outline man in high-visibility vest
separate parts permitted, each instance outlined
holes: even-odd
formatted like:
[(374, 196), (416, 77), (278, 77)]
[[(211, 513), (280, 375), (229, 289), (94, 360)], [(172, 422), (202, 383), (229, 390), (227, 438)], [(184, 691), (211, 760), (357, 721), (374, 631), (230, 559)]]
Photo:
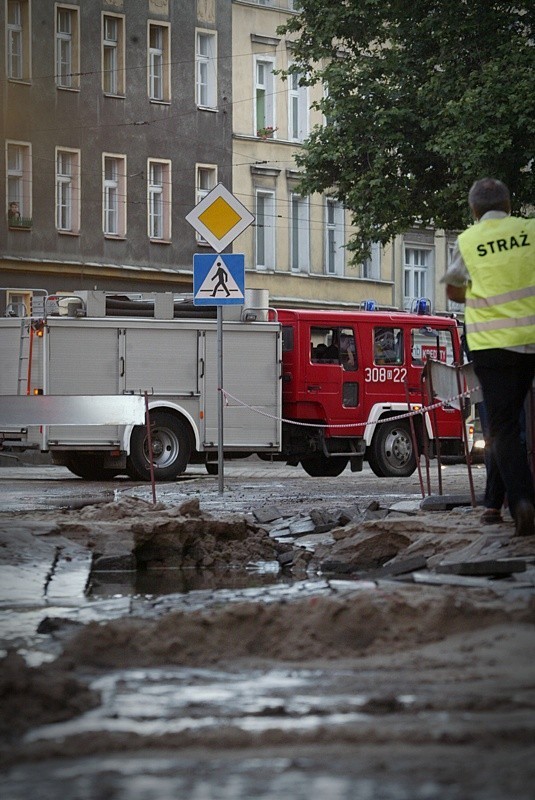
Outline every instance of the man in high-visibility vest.
[(476, 373), (481, 387), (488, 418), (490, 446), (485, 497), (485, 509), (481, 521), (488, 524), (502, 522), (501, 509), (506, 496), (517, 535), (535, 535), (535, 502), (534, 477), (529, 466), (526, 449), (521, 439), (520, 420), (525, 401), (535, 376), (535, 220), (510, 216), (511, 207), (509, 190), (501, 181), (486, 178), (475, 182), (469, 192), (468, 201), (476, 223), (458, 237), (451, 264), (443, 280), (447, 285), (447, 296), (451, 301), (466, 303), (465, 318), (467, 341)]

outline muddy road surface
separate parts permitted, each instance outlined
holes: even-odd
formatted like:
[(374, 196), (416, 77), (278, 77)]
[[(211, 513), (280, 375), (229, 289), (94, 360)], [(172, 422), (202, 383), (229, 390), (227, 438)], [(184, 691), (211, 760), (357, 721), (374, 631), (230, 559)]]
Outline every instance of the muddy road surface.
[[(62, 468), (15, 465), (0, 469), (0, 795), (7, 800), (177, 800), (264, 800), (324, 798), (335, 800), (527, 800), (532, 797), (535, 774), (535, 639), (534, 635), (535, 541), (513, 537), (513, 522), (482, 528), (479, 509), (471, 506), (466, 466), (444, 466), (442, 498), (438, 498), (436, 466), (430, 476), (432, 498), (423, 501), (418, 478), (380, 480), (369, 471), (318, 480), (281, 465), (250, 459), (225, 465), (224, 493), (218, 491), (218, 479), (195, 467), (178, 482), (157, 485), (154, 505), (150, 486), (125, 480), (103, 483), (81, 482)], [(479, 499), (484, 487), (484, 468), (473, 469), (474, 492)]]

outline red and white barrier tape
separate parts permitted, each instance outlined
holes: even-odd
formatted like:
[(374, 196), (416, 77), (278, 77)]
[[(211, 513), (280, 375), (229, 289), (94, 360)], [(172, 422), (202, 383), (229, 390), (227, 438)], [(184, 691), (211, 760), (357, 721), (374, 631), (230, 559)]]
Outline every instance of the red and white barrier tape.
[(417, 409), (393, 416), (376, 420), (375, 423), (371, 422), (357, 422), (340, 424), (320, 423), (308, 423), (287, 419), (270, 414), (262, 410), (255, 406), (250, 405), (229, 393), (224, 388), (219, 388), (223, 395), (226, 406), (230, 406), (229, 399), (241, 407), (247, 408), (263, 416), (292, 425), (319, 428), (346, 428), (365, 427), (371, 424), (380, 424), (384, 422), (390, 422), (409, 418), (410, 416), (422, 415), (439, 408), (449, 405), (455, 400), (468, 397), (481, 387), (476, 386), (452, 397), (427, 406), (422, 406)]

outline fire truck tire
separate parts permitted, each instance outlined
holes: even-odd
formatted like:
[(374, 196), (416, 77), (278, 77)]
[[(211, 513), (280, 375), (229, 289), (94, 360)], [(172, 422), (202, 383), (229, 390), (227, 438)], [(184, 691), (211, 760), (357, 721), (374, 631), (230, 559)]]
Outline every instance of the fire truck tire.
[[(172, 414), (164, 411), (156, 410), (150, 413), (151, 427), (152, 454), (155, 480), (162, 481), (172, 480), (185, 471), (191, 455), (191, 443), (186, 423)], [(145, 426), (136, 426), (133, 430), (130, 442), (130, 454), (127, 460), (127, 474), (134, 480), (150, 480), (150, 466), (148, 458), (148, 443)]]
[(380, 477), (408, 477), (416, 470), (416, 460), (409, 426), (404, 422), (395, 421), (383, 423), (377, 426), (367, 456), (370, 467), (375, 474)]
[(317, 455), (301, 459), (301, 464), (306, 473), (313, 477), (337, 477), (343, 472), (347, 465), (348, 459), (341, 457), (335, 457), (329, 458), (323, 455)]
[(71, 453), (66, 459), (65, 465), (73, 474), (86, 480), (103, 481), (112, 479), (118, 474), (118, 470), (103, 467), (103, 456), (93, 453)]

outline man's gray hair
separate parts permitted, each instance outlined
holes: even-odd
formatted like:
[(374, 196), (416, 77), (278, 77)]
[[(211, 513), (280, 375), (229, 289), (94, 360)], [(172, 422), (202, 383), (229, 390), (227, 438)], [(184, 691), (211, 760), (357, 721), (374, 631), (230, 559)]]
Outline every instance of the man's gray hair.
[(496, 179), (490, 178), (484, 178), (475, 182), (470, 189), (468, 197), (469, 204), (476, 217), (479, 218), (488, 211), (502, 211), (509, 214), (511, 209), (510, 195), (508, 187), (502, 182)]

